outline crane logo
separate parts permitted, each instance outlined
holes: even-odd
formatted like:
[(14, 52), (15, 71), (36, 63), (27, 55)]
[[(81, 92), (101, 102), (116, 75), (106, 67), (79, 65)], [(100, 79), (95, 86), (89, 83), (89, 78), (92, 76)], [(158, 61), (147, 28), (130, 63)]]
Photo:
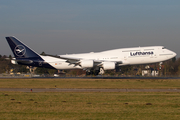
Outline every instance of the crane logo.
[(14, 50), (14, 52), (17, 56), (22, 57), (26, 52), (26, 50), (24, 46), (22, 45), (17, 45)]

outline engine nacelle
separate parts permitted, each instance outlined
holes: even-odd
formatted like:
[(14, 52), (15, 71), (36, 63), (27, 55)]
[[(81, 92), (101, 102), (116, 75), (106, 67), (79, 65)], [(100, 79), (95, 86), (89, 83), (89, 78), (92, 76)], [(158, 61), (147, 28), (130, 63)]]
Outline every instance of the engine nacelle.
[(83, 62), (82, 60), (80, 64), (82, 68), (92, 68), (94, 65), (94, 61), (92, 60), (83, 60)]
[(113, 62), (104, 62), (103, 65), (104, 70), (110, 70), (115, 69), (115, 63)]

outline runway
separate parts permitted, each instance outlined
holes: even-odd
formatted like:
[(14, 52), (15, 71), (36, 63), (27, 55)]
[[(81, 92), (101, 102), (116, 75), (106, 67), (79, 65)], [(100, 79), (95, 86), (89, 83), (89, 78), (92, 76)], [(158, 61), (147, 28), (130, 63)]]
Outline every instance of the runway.
[(5, 76), (0, 76), (0, 79), (5, 79), (3, 78), (10, 79), (18, 79), (16, 78), (21, 79), (180, 79), (180, 77), (172, 76), (174, 77), (144, 77), (140, 76), (139, 78), (139, 76), (129, 77), (125, 76), (127, 77), (120, 77), (106, 76), (94, 76), (90, 77), (92, 76), (84, 77), (29, 77), (15, 76), (7, 76), (3, 77)]
[(91, 77), (90, 76), (88, 77), (32, 77), (30, 78), (42, 79), (46, 78), (47, 79), (180, 79), (180, 77), (143, 77), (141, 76), (142, 77), (137, 76), (131, 77), (116, 77), (110, 76), (112, 77), (104, 76), (97, 76), (93, 77), (95, 76)]
[(0, 88), (0, 91), (6, 91), (21, 92), (180, 92), (180, 89), (74, 89), (68, 88), (70, 89), (64, 88), (32, 88), (34, 89), (26, 88)]

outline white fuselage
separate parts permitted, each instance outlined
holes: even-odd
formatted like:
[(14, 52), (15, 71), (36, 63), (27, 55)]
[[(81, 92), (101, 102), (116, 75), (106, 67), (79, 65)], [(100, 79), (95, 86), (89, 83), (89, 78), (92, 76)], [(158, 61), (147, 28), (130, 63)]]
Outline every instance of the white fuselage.
[[(74, 54), (60, 55), (61, 57), (66, 58), (73, 59), (86, 60), (90, 60), (104, 62), (114, 62), (118, 63), (119, 66), (127, 65), (146, 64), (160, 62), (165, 61), (172, 58), (176, 56), (176, 53), (163, 47), (164, 46), (151, 46), (149, 47), (141, 47), (127, 48), (117, 49), (100, 52), (95, 52), (97, 53), (92, 52), (90, 53)], [(81, 67), (77, 65), (76, 67), (74, 64), (72, 64), (68, 63), (66, 59), (54, 58), (55, 57), (45, 56), (41, 56), (42, 58), (43, 59), (52, 66), (57, 69), (81, 69)]]

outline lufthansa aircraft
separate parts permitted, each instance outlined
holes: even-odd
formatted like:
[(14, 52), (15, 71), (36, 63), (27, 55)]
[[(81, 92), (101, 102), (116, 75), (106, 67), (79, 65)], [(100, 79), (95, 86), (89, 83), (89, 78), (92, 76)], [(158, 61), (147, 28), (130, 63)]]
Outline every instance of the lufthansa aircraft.
[(60, 70), (71, 69), (81, 69), (86, 70), (87, 74), (89, 74), (94, 70), (96, 71), (95, 74), (103, 74), (105, 69), (106, 70), (111, 70), (115, 69), (120, 66), (129, 65), (144, 64), (155, 63), (165, 61), (170, 59), (176, 56), (176, 53), (170, 50), (169, 50), (162, 46), (153, 46), (143, 47), (123, 48), (110, 50), (99, 52), (94, 52), (78, 54), (70, 54), (54, 56), (51, 55), (47, 56), (40, 55), (34, 51), (15, 37), (11, 36), (12, 37), (6, 37), (7, 41), (8, 42), (15, 57), (11, 62), (15, 64), (20, 64), (30, 66), (40, 67), (51, 68)]

